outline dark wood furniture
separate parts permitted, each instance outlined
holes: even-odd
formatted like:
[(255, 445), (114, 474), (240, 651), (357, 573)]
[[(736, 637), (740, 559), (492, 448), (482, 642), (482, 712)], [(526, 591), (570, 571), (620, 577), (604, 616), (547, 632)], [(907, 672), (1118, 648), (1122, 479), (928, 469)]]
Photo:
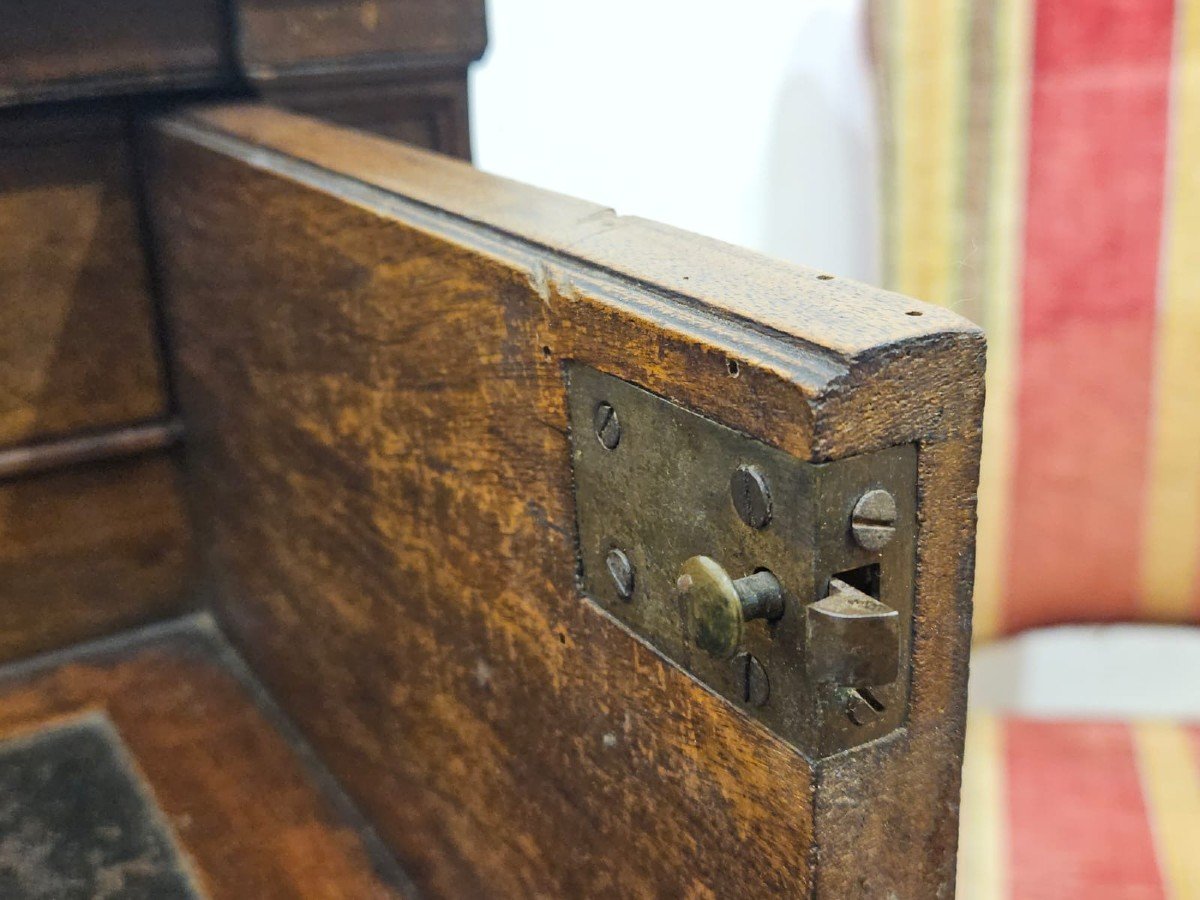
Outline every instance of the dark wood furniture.
[[(219, 896), (367, 896), (417, 888), (431, 896), (943, 896), (953, 889), (984, 346), (980, 333), (948, 311), (486, 175), (445, 157), (252, 102), (166, 111), (147, 121), (127, 182), (137, 201), (106, 214), (135, 220), (149, 263), (117, 267), (134, 285), (119, 300), (158, 328), (142, 370), (102, 362), (106, 348), (137, 349), (79, 287), (112, 292), (112, 279), (69, 277), (50, 253), (43, 269), (75, 287), (6, 295), (2, 312), (61, 357), (69, 398), (30, 386), (15, 391), (0, 516), (5, 532), (4, 651), (10, 659), (200, 606), (216, 615), (85, 650), (13, 664), (0, 678), (0, 737), (100, 707), (148, 782), (200, 889)], [(627, 605), (580, 547), (582, 440), (625, 455), (674, 439), (618, 401), (622, 435), (597, 404), (594, 427), (571, 410), (605, 372), (699, 430), (717, 429), (776, 478), (769, 523), (729, 494), (730, 472), (687, 445), (661, 458), (664, 473), (686, 456), (719, 488), (679, 517), (681, 548), (690, 523), (725, 523), (784, 579), (783, 619), (749, 623), (733, 672), (775, 679), (773, 693), (749, 691), (669, 624), (673, 590), (648, 590), (664, 562), (631, 545)], [(304, 35), (326, 34), (342, 59), (371, 60), (412, 33), (379, 11), (379, 41), (338, 29), (375, 4), (319, 17), (310, 3), (241, 3), (241, 71), (276, 98), (318, 112), (290, 94), (315, 65)], [(871, 619), (900, 649), (894, 679), (827, 681), (805, 675), (807, 606), (834, 589), (822, 559), (858, 559), (858, 594), (903, 600), (900, 619)], [(445, 39), (414, 63), (436, 98), (455, 95), (453, 62), (477, 52), (482, 32), (456, 31), (453, 4), (422, 21)], [(841, 478), (859, 495), (886, 484), (896, 496), (891, 512), (852, 504), (804, 515), (840, 490)], [(43, 291), (82, 322), (74, 345), (52, 326), (72, 318), (32, 302)], [(84, 228), (68, 209), (102, 210), (95, 193), (62, 196), (63, 221)], [(80, 398), (103, 377), (126, 391), (105, 408)], [(860, 535), (871, 528), (900, 533), (889, 557)], [(775, 538), (786, 520), (812, 529), (798, 544)], [(133, 420), (161, 425), (121, 442)], [(107, 156), (83, 154), (101, 181)], [(354, 105), (330, 102), (359, 124)]]
[(178, 475), (178, 421), (164, 361), (159, 292), (151, 260), (139, 123), (178, 104), (210, 97), (257, 96), (463, 158), (469, 157), (465, 69), (484, 47), (482, 4), (473, 0), (454, 2), (172, 2), (51, 0), (12, 8), (0, 33), (0, 476), (0, 662), (195, 607)]
[[(383, 133), (463, 158), (469, 157), (465, 70), (484, 50), (486, 34), (481, 0), (152, 0), (45, 0), (8, 9), (0, 39), (0, 110), (20, 109), (22, 119), (31, 105), (65, 100), (90, 105), (102, 100), (126, 111), (142, 111), (148, 96), (256, 95), (346, 124)], [(71, 107), (59, 121), (73, 124), (81, 107)]]

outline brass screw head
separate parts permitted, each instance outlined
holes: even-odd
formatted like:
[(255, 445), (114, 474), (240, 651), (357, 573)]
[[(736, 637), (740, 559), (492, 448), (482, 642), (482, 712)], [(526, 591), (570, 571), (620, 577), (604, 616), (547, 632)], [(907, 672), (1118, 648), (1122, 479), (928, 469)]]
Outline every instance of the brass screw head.
[(895, 499), (887, 490), (874, 489), (868, 491), (861, 496), (854, 507), (851, 524), (851, 532), (856, 542), (865, 549), (872, 551), (879, 551), (891, 541), (895, 535), (895, 525), (897, 514)]

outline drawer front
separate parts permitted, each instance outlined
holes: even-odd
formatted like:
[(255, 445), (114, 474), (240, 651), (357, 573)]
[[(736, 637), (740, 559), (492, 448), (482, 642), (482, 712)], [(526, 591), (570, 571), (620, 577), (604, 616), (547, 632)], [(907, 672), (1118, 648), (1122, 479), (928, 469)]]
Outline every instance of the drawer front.
[(126, 460), (91, 464), (0, 483), (0, 662), (65, 645), (172, 614), (182, 608), (186, 596), (187, 536), (175, 460), (163, 452)]
[(443, 66), (450, 62), (462, 65), (481, 56), (486, 38), (484, 4), (478, 0), (394, 0), (384, 3), (367, 0), (238, 0), (236, 7), (239, 54), (243, 68), (252, 80), (266, 80), (324, 70)]
[(81, 431), (116, 426), (161, 415), (167, 406), (140, 230), (126, 127), (117, 117), (73, 121), (46, 121), (0, 131), (0, 313), (0, 448)]
[(232, 91), (244, 87), (244, 79), (261, 88), (283, 80), (304, 82), (348, 75), (353, 81), (389, 72), (405, 81), (411, 73), (446, 75), (461, 70), (483, 54), (486, 36), (483, 0), (172, 0), (43, 0), (37, 3), (8, 4), (0, 37), (0, 108), (37, 102), (139, 93), (219, 88)]
[(0, 106), (33, 101), (81, 97), (118, 92), (203, 86), (229, 80), (233, 70), (226, 47), (226, 29), (222, 0), (41, 0), (35, 3), (6, 3), (0, 38)]

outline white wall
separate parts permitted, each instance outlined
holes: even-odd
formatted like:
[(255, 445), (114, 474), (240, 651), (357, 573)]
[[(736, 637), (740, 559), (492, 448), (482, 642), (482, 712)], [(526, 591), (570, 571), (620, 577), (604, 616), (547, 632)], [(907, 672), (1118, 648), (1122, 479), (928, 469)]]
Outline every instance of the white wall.
[(489, 8), (490, 50), (484, 62), (472, 71), (473, 131), (477, 166), (485, 170), (608, 205), (625, 214), (647, 217), (851, 277), (876, 281), (876, 240), (870, 104), (858, 0), (746, 0), (737, 4), (672, 0), (609, 0), (585, 3), (556, 0), (491, 0)]

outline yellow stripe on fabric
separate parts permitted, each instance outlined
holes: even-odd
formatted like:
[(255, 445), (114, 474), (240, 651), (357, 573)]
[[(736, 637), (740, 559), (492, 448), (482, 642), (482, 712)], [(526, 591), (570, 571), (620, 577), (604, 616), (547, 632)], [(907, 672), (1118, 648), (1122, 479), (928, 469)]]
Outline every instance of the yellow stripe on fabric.
[(1160, 872), (1167, 895), (1172, 900), (1200, 900), (1200, 760), (1184, 727), (1177, 723), (1137, 723), (1133, 728), (1139, 771), (1155, 843)]
[(969, 20), (969, 0), (894, 0), (891, 34), (895, 138), (891, 288), (929, 302), (951, 307), (957, 299), (960, 253), (961, 179), (965, 146), (964, 121), (967, 76), (965, 27)]
[(1008, 896), (1007, 872), (1007, 808), (1004, 777), (1005, 764), (1002, 720), (989, 715), (971, 714), (968, 719), (963, 772), (959, 846), (957, 864), (957, 896), (966, 900), (1002, 900)]
[(1001, 631), (1004, 578), (1007, 565), (1007, 531), (1015, 449), (1015, 393), (1019, 347), (1025, 187), (1032, 52), (1032, 0), (996, 0), (996, 36), (990, 186), (988, 206), (987, 253), (982, 322), (988, 337), (983, 455), (981, 462), (977, 538), (977, 562), (974, 596), (974, 634), (977, 641), (993, 637)]
[(1178, 0), (1175, 51), (1171, 143), (1168, 159), (1167, 226), (1163, 242), (1165, 257), (1161, 277), (1154, 417), (1141, 576), (1143, 610), (1152, 618), (1171, 620), (1196, 618), (1197, 572), (1200, 567), (1200, 282), (1195, 269), (1200, 256), (1200, 0)]

